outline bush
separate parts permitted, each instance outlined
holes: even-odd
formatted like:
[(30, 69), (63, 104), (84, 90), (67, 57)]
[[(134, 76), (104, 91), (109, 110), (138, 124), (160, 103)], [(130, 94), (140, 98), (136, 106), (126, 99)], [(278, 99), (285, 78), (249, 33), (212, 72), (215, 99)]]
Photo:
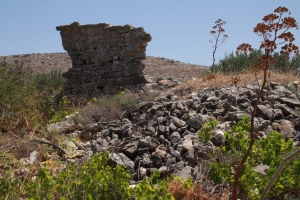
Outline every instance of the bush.
[(51, 105), (49, 111), (50, 109), (51, 116), (50, 123), (56, 123), (62, 121), (66, 116), (71, 114), (75, 111), (71, 106), (71, 102), (66, 95), (61, 98), (61, 100), (58, 105), (52, 106)]
[(280, 73), (290, 73), (294, 75), (298, 75), (298, 72), (300, 68), (300, 55), (294, 56), (290, 58), (290, 57), (282, 55), (277, 52), (273, 54), (273, 58), (275, 59), (275, 63), (272, 67), (271, 65), (271, 70)]
[(100, 121), (110, 121), (118, 119), (122, 116), (123, 112), (130, 109), (135, 107), (137, 103), (137, 101), (134, 95), (134, 94), (129, 91), (123, 91), (118, 94), (117, 94), (110, 96), (103, 97), (98, 99), (96, 98), (92, 98), (92, 99), (88, 104), (88, 105), (80, 110), (80, 115), (82, 119), (81, 123), (85, 123), (83, 124), (90, 123)]
[[(169, 184), (169, 180), (161, 180), (159, 171), (154, 172), (150, 178), (145, 179), (134, 187), (130, 187), (129, 183), (130, 179), (130, 172), (125, 168), (121, 166), (117, 166), (113, 168), (107, 165), (110, 153), (106, 152), (100, 156), (96, 154), (90, 159), (82, 165), (78, 165), (74, 163), (69, 164), (67, 168), (60, 172), (55, 176), (51, 175), (48, 170), (42, 169), (38, 172), (35, 179), (28, 178), (23, 180), (16, 177), (11, 173), (8, 173), (1, 177), (0, 182), (0, 195), (1, 199), (18, 199), (21, 197), (27, 199), (111, 199), (137, 199), (141, 200), (146, 199), (151, 199), (164, 200), (175, 199), (167, 191)], [(190, 183), (182, 181), (184, 185), (188, 185)]]
[(39, 74), (35, 74), (33, 77), (32, 83), (35, 87), (37, 92), (43, 93), (41, 92), (46, 92), (49, 94), (56, 94), (67, 81), (62, 75), (61, 71), (59, 71), (53, 70), (48, 73), (44, 73), (44, 72)]
[(216, 64), (214, 69), (214, 73), (222, 73), (226, 74), (237, 73), (243, 73), (249, 70), (252, 61), (258, 61), (259, 58), (262, 54), (261, 50), (257, 50), (255, 51), (250, 53), (249, 58), (248, 56), (239, 54), (240, 55), (235, 55), (233, 52), (229, 54), (225, 54), (225, 58), (220, 60), (219, 63)]
[[(256, 50), (252, 52), (247, 56), (243, 54), (240, 54), (236, 55), (235, 53), (225, 54), (225, 57), (219, 61), (220, 62), (216, 64), (214, 68), (214, 73), (233, 74), (243, 73), (248, 72), (251, 67), (250, 67), (252, 63), (257, 63), (259, 59), (263, 54), (264, 53), (260, 50)], [(277, 52), (276, 52), (272, 54), (272, 55), (275, 61), (273, 65), (269, 68), (274, 72), (283, 73), (287, 73), (295, 75), (297, 75), (300, 65), (300, 55), (292, 57), (291, 58), (284, 55), (282, 55)]]
[[(273, 131), (267, 135), (267, 137), (256, 141), (252, 149), (250, 156), (245, 164), (240, 177), (239, 188), (241, 192), (246, 194), (249, 199), (258, 199), (267, 185), (286, 156), (292, 152), (293, 152), (293, 141), (291, 140), (286, 141), (280, 133)], [(232, 127), (229, 131), (225, 132), (225, 137), (227, 145), (213, 151), (211, 159), (216, 158), (211, 164), (210, 176), (215, 183), (233, 182), (235, 170), (238, 163), (247, 150), (250, 142), (250, 118), (246, 116), (243, 120), (239, 121), (237, 125)], [(272, 187), (268, 196), (273, 197), (286, 192), (293, 188), (299, 190), (298, 180), (300, 180), (300, 166), (299, 155), (298, 158), (294, 160), (286, 167), (280, 177)], [(215, 122), (212, 121), (207, 123), (204, 127), (209, 127), (214, 126)]]
[(71, 164), (64, 170), (60, 172), (55, 176), (51, 176), (44, 168), (40, 170), (35, 180), (25, 186), (26, 197), (29, 199), (39, 199), (42, 197), (46, 197), (46, 199), (127, 199), (130, 197), (130, 193), (128, 192), (130, 175), (126, 169), (118, 165), (115, 169), (107, 166), (108, 156), (108, 152), (103, 155), (101, 156), (96, 155), (84, 164), (80, 166), (75, 164)]
[(53, 102), (54, 97), (61, 91), (62, 87), (66, 81), (59, 71), (51, 71), (50, 73), (34, 74), (29, 68), (25, 68), (22, 63), (19, 65), (9, 66), (4, 64), (0, 66), (0, 131), (5, 132), (13, 131), (19, 133), (24, 133), (30, 130), (34, 129), (38, 126), (47, 124), (52, 117), (53, 111), (58, 109)]
[(30, 70), (25, 69), (21, 66), (13, 67), (9, 67), (4, 65), (0, 67), (0, 114), (1, 112), (0, 121), (0, 130), (5, 131), (12, 129), (19, 126), (26, 126), (25, 122), (28, 122), (30, 116), (28, 116), (27, 111), (31, 109), (33, 105), (30, 97), (33, 95), (33, 87), (28, 85), (28, 78), (30, 75)]

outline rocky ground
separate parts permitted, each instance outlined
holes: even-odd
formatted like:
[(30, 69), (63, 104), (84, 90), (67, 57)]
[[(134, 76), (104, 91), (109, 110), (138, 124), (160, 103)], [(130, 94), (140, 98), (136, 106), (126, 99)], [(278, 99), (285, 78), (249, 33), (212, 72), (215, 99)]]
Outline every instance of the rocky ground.
[[(72, 137), (80, 137), (82, 142), (77, 142), (68, 141), (65, 152), (68, 156), (67, 162), (76, 162), (86, 159), (95, 153), (100, 153), (106, 150), (110, 150), (110, 163), (113, 167), (117, 164), (127, 166), (131, 172), (133, 184), (150, 175), (158, 169), (163, 176), (173, 173), (183, 178), (191, 177), (195, 180), (201, 181), (202, 175), (199, 171), (199, 163), (201, 163), (202, 171), (205, 175), (205, 163), (208, 159), (210, 150), (225, 144), (224, 132), (237, 123), (244, 115), (248, 116), (257, 96), (256, 92), (258, 88), (252, 85), (248, 85), (244, 87), (227, 86), (216, 88), (207, 88), (200, 91), (188, 93), (184, 99), (179, 99), (177, 92), (168, 92), (160, 96), (154, 101), (142, 102), (135, 109), (131, 109), (124, 113), (120, 119), (108, 122), (98, 121), (84, 125), (73, 122), (75, 117), (78, 121), (78, 117), (73, 116), (62, 122), (47, 126), (48, 133), (54, 130)], [(280, 132), (286, 139), (290, 138), (294, 140), (294, 145), (299, 146), (300, 121), (296, 109), (300, 107), (300, 102), (296, 95), (279, 83), (271, 82), (265, 89), (265, 93), (260, 102), (255, 120), (255, 131), (259, 138), (264, 137), (273, 130)], [(216, 135), (210, 139), (210, 143), (204, 144), (199, 141), (198, 132), (204, 123), (213, 118), (218, 120), (219, 124), (215, 129)], [(220, 190), (215, 190), (216, 195), (220, 194)], [(212, 191), (212, 185), (207, 190)]]
[[(60, 150), (60, 154), (50, 154), (51, 159), (62, 159), (66, 165), (69, 162), (81, 162), (87, 159), (95, 153), (100, 153), (106, 150), (110, 150), (110, 166), (118, 164), (127, 166), (131, 173), (133, 184), (150, 175), (158, 169), (164, 177), (172, 173), (184, 178), (191, 177), (197, 181), (204, 181), (202, 175), (206, 173), (207, 167), (208, 155), (211, 149), (225, 144), (224, 132), (237, 123), (244, 115), (248, 115), (257, 97), (257, 86), (251, 84), (258, 80), (246, 78), (250, 75), (244, 75), (240, 76), (241, 84), (237, 87), (232, 85), (229, 78), (221, 75), (205, 78), (199, 78), (207, 69), (206, 67), (193, 65), (162, 58), (148, 57), (144, 62), (146, 66), (145, 72), (153, 81), (142, 88), (141, 93), (154, 93), (158, 94), (156, 98), (141, 102), (136, 107), (124, 112), (120, 118), (112, 121), (95, 120), (91, 123), (79, 123), (82, 116), (75, 114), (58, 123), (49, 125), (47, 129), (48, 133), (59, 133), (66, 136), (59, 144), (50, 143), (51, 148)], [(274, 78), (265, 88), (264, 93), (258, 107), (258, 111), (255, 120), (255, 129), (259, 138), (264, 137), (273, 130), (280, 132), (285, 138), (290, 138), (294, 140), (294, 145), (298, 147), (299, 141), (300, 122), (297, 110), (300, 106), (300, 102), (295, 92), (298, 87), (297, 78), (286, 77), (284, 82), (281, 75), (274, 74)], [(71, 65), (70, 60), (65, 52), (54, 54), (36, 54), (18, 55), (6, 57), (7, 62), (16, 64), (23, 62), (38, 72), (54, 69), (67, 70)], [(198, 132), (204, 123), (211, 119), (217, 119), (219, 123), (215, 130), (217, 134), (211, 138), (209, 143), (204, 144), (199, 141)], [(229, 187), (225, 185), (218, 187), (210, 183), (204, 189), (217, 195), (221, 195), (224, 188)], [(37, 151), (33, 151), (28, 158), (28, 162), (34, 162)], [(37, 143), (48, 145), (46, 140), (40, 138)]]

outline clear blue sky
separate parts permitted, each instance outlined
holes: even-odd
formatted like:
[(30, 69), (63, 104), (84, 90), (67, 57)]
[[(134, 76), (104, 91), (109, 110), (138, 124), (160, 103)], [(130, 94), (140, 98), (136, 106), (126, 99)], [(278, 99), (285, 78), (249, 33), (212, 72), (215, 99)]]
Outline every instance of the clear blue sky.
[[(204, 0), (127, 0), (16, 0), (2, 0), (0, 6), (1, 10), (0, 15), (0, 56), (31, 53), (42, 53), (65, 52), (62, 47), (60, 34), (55, 27), (61, 25), (66, 25), (76, 21), (82, 25), (84, 24), (107, 23), (111, 25), (120, 25), (131, 24), (136, 27), (142, 27), (151, 34), (153, 39), (148, 45), (146, 53), (150, 56), (164, 57), (190, 63), (204, 65), (211, 65), (212, 61), (212, 44), (208, 41), (213, 38), (210, 32), (216, 20), (220, 18), (228, 22), (224, 27), (228, 36), (229, 36), (225, 43), (218, 48), (216, 56), (217, 61), (227, 53), (234, 51), (239, 44), (246, 42), (257, 48), (261, 40), (257, 35), (253, 33), (253, 29), (257, 23), (261, 22), (262, 17), (273, 12), (278, 6), (285, 6), (292, 12), (292, 16), (300, 23), (300, 0)], [(300, 46), (300, 31), (296, 29), (292, 31), (296, 39), (295, 44)]]

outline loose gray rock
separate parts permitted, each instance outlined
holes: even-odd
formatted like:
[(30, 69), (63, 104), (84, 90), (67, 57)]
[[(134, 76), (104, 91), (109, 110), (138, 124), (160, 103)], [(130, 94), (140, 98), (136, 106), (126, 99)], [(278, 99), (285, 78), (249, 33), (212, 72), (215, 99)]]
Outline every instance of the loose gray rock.
[(168, 175), (169, 171), (169, 167), (165, 166), (161, 166), (158, 170), (160, 173), (160, 177), (164, 177)]
[(241, 112), (227, 112), (225, 116), (225, 119), (228, 121), (233, 121), (237, 122), (243, 119), (244, 116), (248, 116), (250, 115), (246, 113), (239, 111)]
[(46, 127), (46, 129), (48, 133), (51, 132), (64, 133), (68, 132), (75, 131), (77, 127), (76, 126), (73, 120), (68, 120), (70, 119), (66, 120), (56, 123), (51, 124)]
[(139, 178), (142, 179), (145, 177), (146, 177), (147, 173), (147, 169), (142, 167), (140, 167), (139, 170)]
[(169, 136), (169, 140), (170, 140), (172, 144), (178, 143), (181, 139), (181, 137), (179, 133), (175, 131), (176, 132), (174, 132)]
[(145, 153), (149, 153), (149, 147), (139, 147), (137, 151), (139, 153), (137, 154), (143, 155)]
[(258, 105), (258, 115), (264, 119), (273, 120), (275, 117), (275, 113), (270, 109), (263, 105)]
[(152, 157), (153, 156), (160, 158), (160, 159), (164, 159), (166, 155), (166, 151), (158, 149), (156, 149), (156, 151), (152, 153)]
[(158, 128), (158, 133), (162, 134), (166, 133), (166, 126), (162, 125), (159, 125)]
[(223, 146), (225, 145), (225, 141), (224, 132), (223, 134), (219, 133), (217, 134), (209, 140), (216, 146)]
[(276, 130), (282, 134), (284, 135), (285, 133), (289, 138), (293, 138), (296, 134), (296, 131), (293, 126), (293, 125), (290, 121), (286, 120), (281, 120), (279, 124), (276, 125)]
[(126, 156), (132, 160), (134, 160), (134, 159), (138, 152), (138, 146), (139, 142), (138, 141), (134, 141), (124, 146), (122, 150)]
[(278, 97), (276, 100), (279, 102), (283, 104), (285, 104), (289, 107), (293, 109), (297, 108), (295, 107), (300, 107), (300, 103), (299, 100), (295, 100), (284, 97)]
[(298, 115), (293, 109), (289, 107), (285, 104), (277, 104), (278, 108), (280, 108), (283, 114), (286, 116), (292, 115), (294, 117), (292, 118), (297, 118), (298, 116)]
[(202, 126), (202, 125), (208, 121), (208, 120), (207, 116), (199, 115), (195, 116), (194, 116), (190, 118), (187, 122), (188, 125), (196, 130), (199, 130)]
[(192, 140), (188, 140), (190, 141), (184, 141), (182, 145), (182, 149), (186, 151), (193, 149), (193, 144)]
[(198, 168), (196, 167), (194, 168), (190, 166), (186, 166), (181, 170), (176, 169), (174, 172), (174, 174), (185, 180), (189, 179), (187, 178), (193, 178), (191, 179), (196, 180), (198, 173)]
[(182, 127), (186, 126), (186, 122), (177, 118), (178, 117), (173, 117), (171, 118), (175, 121), (173, 121), (174, 125), (178, 127)]
[(109, 158), (108, 164), (113, 167), (117, 167), (115, 166), (117, 165), (125, 166), (132, 170), (133, 168), (134, 170), (134, 162), (129, 159), (125, 154), (121, 153), (110, 153)]

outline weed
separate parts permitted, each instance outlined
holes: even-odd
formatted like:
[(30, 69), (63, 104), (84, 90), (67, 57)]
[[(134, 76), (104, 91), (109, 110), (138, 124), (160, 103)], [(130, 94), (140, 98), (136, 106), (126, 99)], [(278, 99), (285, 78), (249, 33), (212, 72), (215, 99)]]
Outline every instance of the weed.
[(35, 129), (40, 126), (40, 128), (47, 123), (51, 119), (53, 112), (50, 108), (53, 107), (53, 100), (56, 94), (60, 92), (65, 81), (60, 72), (51, 72), (48, 74), (35, 74), (29, 69), (24, 67), (22, 63), (19, 65), (10, 66), (6, 65), (0, 65), (0, 131), (7, 133), (13, 131), (19, 134), (23, 134)]
[(98, 99), (94, 98), (89, 102), (87, 106), (86, 106), (80, 110), (80, 118), (79, 123), (85, 124), (102, 121), (102, 122), (106, 121), (110, 121), (118, 119), (122, 116), (123, 112), (132, 108), (137, 104), (137, 101), (134, 94), (129, 91), (123, 91), (118, 94), (111, 96), (106, 96)]
[(227, 23), (221, 19), (219, 19), (214, 23), (216, 24), (210, 32), (214, 37), (214, 41), (210, 40), (210, 41), (213, 45), (213, 63), (211, 67), (211, 74), (213, 73), (215, 64), (215, 54), (218, 47), (225, 42), (226, 38), (228, 38), (228, 37), (225, 33), (224, 35), (225, 29), (224, 30), (222, 26), (223, 26)]

